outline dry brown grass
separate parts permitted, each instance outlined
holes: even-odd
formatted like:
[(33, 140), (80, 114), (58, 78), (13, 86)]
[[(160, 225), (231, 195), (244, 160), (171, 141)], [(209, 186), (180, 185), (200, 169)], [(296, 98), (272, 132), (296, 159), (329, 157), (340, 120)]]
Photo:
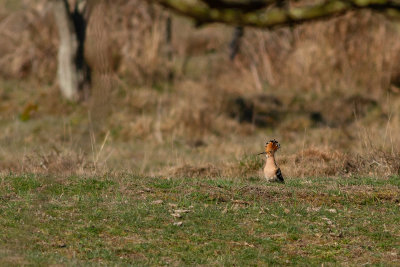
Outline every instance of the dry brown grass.
[(394, 60), (399, 56), (399, 35), (395, 24), (388, 21), (382, 16), (367, 11), (347, 14), (331, 20), (319, 22), (290, 29), (262, 32), (255, 30), (248, 32), (249, 39), (246, 43), (245, 58), (249, 65), (255, 65), (261, 80), (266, 82), (271, 86), (289, 90), (299, 90), (307, 92), (312, 91), (322, 93), (333, 90), (347, 92), (351, 89), (362, 89), (364, 94), (376, 97), (383, 91), (388, 89), (393, 79), (398, 76), (398, 65)]
[[(7, 171), (53, 173), (86, 173), (116, 171), (131, 171), (156, 175), (177, 176), (203, 176), (250, 177), (259, 176), (262, 159), (249, 156), (258, 152), (266, 139), (277, 138), (284, 147), (279, 153), (278, 160), (286, 177), (357, 175), (389, 176), (399, 173), (399, 152), (395, 149), (400, 145), (399, 98), (391, 82), (396, 80), (398, 68), (399, 34), (395, 26), (383, 17), (366, 12), (352, 13), (326, 21), (272, 31), (247, 29), (240, 54), (233, 63), (229, 61), (227, 48), (231, 35), (231, 28), (215, 25), (196, 29), (186, 19), (173, 17), (172, 62), (168, 57), (168, 46), (165, 42), (165, 22), (168, 14), (159, 8), (138, 0), (120, 1), (102, 6), (94, 14), (88, 29), (87, 59), (95, 70), (93, 92), (94, 104), (85, 103), (75, 106), (61, 101), (55, 80), (55, 62), (58, 39), (49, 5), (39, 0), (33, 6), (23, 0), (11, 14), (4, 5), (0, 10), (0, 74), (2, 78), (0, 110), (4, 125), (0, 138), (2, 145), (0, 152), (1, 169)], [(172, 85), (168, 79), (169, 72), (174, 70), (175, 78)], [(24, 78), (19, 83), (15, 79)]]
[(0, 37), (2, 41), (0, 45), (0, 75), (7, 78), (25, 78), (33, 74), (35, 78), (41, 81), (48, 81), (53, 79), (55, 73), (56, 65), (57, 43), (57, 32), (52, 19), (52, 15), (48, 7), (44, 1), (37, 1), (33, 6), (28, 3), (20, 4), (26, 7), (10, 13), (7, 9), (0, 8)]

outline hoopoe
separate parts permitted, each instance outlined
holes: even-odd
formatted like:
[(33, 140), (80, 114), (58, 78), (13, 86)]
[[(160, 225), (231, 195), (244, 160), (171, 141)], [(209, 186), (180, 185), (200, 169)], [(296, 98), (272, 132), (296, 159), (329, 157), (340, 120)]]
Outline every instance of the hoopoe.
[(264, 154), (266, 155), (266, 163), (264, 169), (264, 175), (266, 179), (270, 182), (277, 182), (284, 183), (284, 179), (281, 172), (280, 168), (277, 165), (275, 159), (275, 152), (280, 148), (280, 144), (274, 139), (266, 143), (265, 148), (265, 152), (260, 153), (257, 155)]

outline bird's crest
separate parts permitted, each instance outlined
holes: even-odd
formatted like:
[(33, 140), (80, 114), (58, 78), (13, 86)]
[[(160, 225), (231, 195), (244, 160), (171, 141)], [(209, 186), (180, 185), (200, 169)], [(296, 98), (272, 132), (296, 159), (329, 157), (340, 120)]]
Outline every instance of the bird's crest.
[(274, 139), (266, 143), (265, 148), (265, 152), (268, 153), (274, 152), (278, 150), (280, 148), (280, 144)]

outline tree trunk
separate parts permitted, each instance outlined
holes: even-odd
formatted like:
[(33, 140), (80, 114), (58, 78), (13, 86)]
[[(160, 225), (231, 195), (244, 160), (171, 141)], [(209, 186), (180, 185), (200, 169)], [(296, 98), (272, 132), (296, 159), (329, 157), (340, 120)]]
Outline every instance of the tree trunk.
[(71, 13), (68, 0), (55, 0), (53, 6), (56, 23), (58, 29), (60, 42), (58, 52), (58, 78), (61, 91), (64, 97), (72, 101), (77, 101), (85, 95), (87, 95), (84, 89), (86, 89), (90, 81), (90, 71), (84, 59), (83, 51), (86, 32), (86, 21), (84, 18), (83, 12), (80, 12), (76, 3), (74, 13)]

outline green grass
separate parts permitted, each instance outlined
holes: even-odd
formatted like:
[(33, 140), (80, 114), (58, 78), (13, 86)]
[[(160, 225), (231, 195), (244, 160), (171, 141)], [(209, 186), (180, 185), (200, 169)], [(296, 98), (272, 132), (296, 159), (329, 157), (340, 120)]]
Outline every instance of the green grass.
[(0, 177), (0, 265), (48, 265), (52, 264), (75, 265), (217, 265), (320, 265), (363, 264), (400, 265), (400, 177), (386, 179), (366, 178), (313, 178), (288, 180), (285, 185), (267, 184), (261, 179), (231, 179), (220, 177), (213, 179), (191, 178), (167, 179), (132, 175), (92, 177), (71, 176), (66, 178), (50, 176), (27, 175), (21, 176), (8, 175)]

